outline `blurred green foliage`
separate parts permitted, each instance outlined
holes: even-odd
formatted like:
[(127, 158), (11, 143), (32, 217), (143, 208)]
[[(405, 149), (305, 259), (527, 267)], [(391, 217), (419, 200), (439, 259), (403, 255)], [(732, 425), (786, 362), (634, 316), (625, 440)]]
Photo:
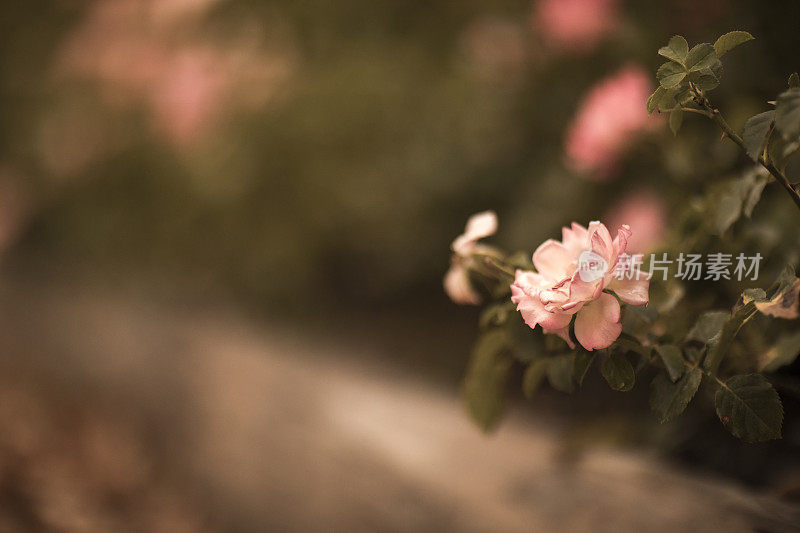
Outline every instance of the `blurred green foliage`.
[[(752, 32), (759, 40), (736, 56), (717, 97), (732, 117), (747, 117), (783, 84), (797, 57), (785, 51), (797, 44), (797, 3), (758, 5), (741, 1), (624, 2), (622, 27), (593, 51), (581, 54), (554, 54), (545, 49), (531, 22), (531, 2), (402, 2), (353, 0), (342, 2), (269, 2), (234, 0), (216, 3), (185, 31), (187, 37), (213, 46), (229, 42), (252, 24), (291, 55), (292, 71), (268, 103), (245, 110), (225, 110), (223, 124), (197, 146), (175, 148), (154, 130), (141, 103), (122, 109), (104, 100), (101, 82), (57, 75), (58, 57), (95, 4), (79, 2), (6, 0), (0, 10), (0, 168), (30, 199), (30, 213), (11, 256), (22, 262), (76, 270), (112, 278), (127, 275), (162, 278), (190, 288), (223, 287), (266, 306), (289, 304), (304, 310), (306, 304), (387, 302), (410, 296), (440, 300), (440, 278), (447, 266), (447, 247), (469, 213), (488, 208), (499, 211), (506, 246), (529, 250), (567, 221), (602, 218), (614, 197), (635, 185), (649, 184), (672, 205), (701, 190), (703, 169), (683, 169), (693, 150), (711, 150), (706, 174), (715, 174), (741, 164), (733, 148), (696, 140), (708, 138), (709, 125), (688, 123), (683, 138), (645, 142), (628, 157), (615, 181), (603, 184), (584, 181), (563, 167), (563, 133), (584, 93), (601, 77), (632, 61), (652, 70), (658, 63), (652, 52), (676, 32), (701, 41), (736, 26)], [(68, 117), (51, 144), (62, 146), (98, 124), (105, 147), (73, 170), (55, 172), (43, 159), (43, 129), (53, 116)], [(510, 58), (480, 55), (511, 31)], [(657, 143), (667, 143), (662, 167), (651, 165)]]

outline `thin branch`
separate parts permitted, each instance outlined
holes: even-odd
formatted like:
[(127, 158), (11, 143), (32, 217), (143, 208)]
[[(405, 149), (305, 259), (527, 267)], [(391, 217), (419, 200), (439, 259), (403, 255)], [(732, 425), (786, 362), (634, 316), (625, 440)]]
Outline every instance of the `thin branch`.
[[(692, 84), (691, 86), (699, 102), (707, 112), (706, 115), (717, 124), (730, 139), (740, 147), (743, 151), (747, 152), (743, 140), (730, 126), (718, 110), (712, 106), (701, 90), (697, 88)], [(777, 181), (784, 187), (798, 208), (800, 208), (800, 194), (790, 183), (786, 176), (771, 162), (762, 155), (758, 157), (758, 163), (762, 165), (773, 177)]]

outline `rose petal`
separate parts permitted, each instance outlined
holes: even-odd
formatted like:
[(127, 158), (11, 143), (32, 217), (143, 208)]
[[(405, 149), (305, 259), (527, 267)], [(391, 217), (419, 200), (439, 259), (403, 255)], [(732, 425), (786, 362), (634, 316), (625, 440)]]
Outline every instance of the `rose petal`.
[(564, 327), (556, 330), (547, 329), (543, 328), (543, 332), (547, 334), (553, 334), (557, 335), (567, 342), (571, 350), (575, 348), (575, 344), (570, 337), (569, 332), (569, 327), (568, 325)]
[(577, 257), (582, 252), (589, 249), (589, 231), (578, 223), (572, 222), (571, 228), (563, 227), (562, 230), (562, 242), (572, 256)]
[(539, 323), (543, 328), (552, 329), (559, 329), (568, 325), (571, 319), (571, 314), (566, 314), (548, 311), (542, 302), (540, 296), (542, 281), (541, 276), (533, 272), (517, 270), (515, 281), (511, 286), (511, 301), (517, 304), (517, 309), (521, 314), (526, 324), (533, 329)]
[(498, 223), (496, 213), (492, 211), (485, 211), (473, 215), (468, 219), (464, 233), (456, 238), (451, 245), (452, 250), (460, 255), (468, 255), (472, 250), (473, 246), (479, 239), (493, 235), (497, 230)]
[(632, 233), (630, 226), (624, 224), (618, 229), (618, 233), (613, 242), (614, 254), (614, 258), (615, 262), (618, 256), (626, 251), (628, 245), (628, 241)]
[(453, 302), (462, 305), (478, 305), (481, 300), (480, 296), (473, 288), (468, 276), (467, 270), (459, 263), (453, 263), (446, 274), (443, 281), (444, 290)]
[(613, 277), (608, 286), (609, 289), (616, 293), (623, 302), (630, 305), (646, 305), (649, 301), (649, 293), (650, 275), (639, 271), (636, 278), (630, 279), (621, 279), (618, 277)]
[(597, 254), (609, 263), (609, 266), (612, 266), (614, 261), (614, 244), (609, 231), (604, 224), (598, 221), (592, 221), (589, 226), (589, 231), (591, 251)]
[(585, 305), (577, 315), (575, 323), (575, 335), (581, 345), (587, 350), (601, 349), (610, 346), (620, 335), (622, 328), (620, 321), (620, 307), (618, 301), (613, 296), (603, 292), (598, 299)]
[(575, 302), (584, 302), (598, 298), (604, 287), (604, 278), (600, 278), (590, 281), (584, 281), (581, 277), (581, 272), (576, 272), (573, 276), (570, 285), (570, 301)]
[(561, 242), (550, 239), (539, 246), (533, 254), (533, 263), (539, 273), (553, 280), (561, 280), (569, 275), (576, 266), (574, 262), (575, 258)]

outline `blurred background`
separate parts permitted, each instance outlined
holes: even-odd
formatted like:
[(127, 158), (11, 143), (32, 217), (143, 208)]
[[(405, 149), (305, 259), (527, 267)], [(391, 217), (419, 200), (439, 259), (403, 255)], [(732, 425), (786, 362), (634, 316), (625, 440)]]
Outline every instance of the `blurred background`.
[[(1, 531), (379, 531), (458, 530), (676, 531), (704, 523), (708, 531), (794, 530), (800, 487), (800, 426), (787, 424), (783, 441), (755, 446), (736, 442), (702, 407), (686, 421), (660, 426), (648, 412), (646, 385), (629, 394), (612, 393), (594, 376), (573, 396), (545, 390), (533, 405), (511, 393), (512, 412), (494, 435), (483, 435), (461, 410), (460, 386), (479, 310), (451, 303), (441, 288), (452, 242), (471, 213), (493, 208), (501, 220), (496, 242), (512, 250), (531, 250), (571, 221), (632, 225), (643, 251), (666, 239), (677, 209), (708, 180), (747, 167), (733, 144), (722, 144), (712, 125), (687, 118), (684, 132), (674, 138), (660, 116), (647, 117), (643, 103), (655, 86), (656, 50), (678, 32), (691, 42), (710, 41), (732, 28), (750, 31), (757, 39), (731, 54), (715, 100), (737, 128), (785, 87), (787, 75), (798, 69), (798, 2), (581, 0), (419, 1), (95, 0), (3, 0), (0, 10), (0, 523)], [(798, 406), (784, 396), (787, 411)]]

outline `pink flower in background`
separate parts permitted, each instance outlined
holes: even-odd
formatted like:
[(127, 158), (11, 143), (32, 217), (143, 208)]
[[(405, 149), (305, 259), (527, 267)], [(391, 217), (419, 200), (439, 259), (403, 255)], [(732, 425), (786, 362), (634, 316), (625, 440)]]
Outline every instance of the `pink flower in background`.
[(165, 71), (152, 89), (151, 100), (154, 121), (158, 128), (178, 145), (186, 145), (191, 143), (199, 133), (206, 130), (223, 109), (223, 99), (229, 88), (231, 77), (226, 70), (224, 61), (210, 50), (196, 49), (187, 49), (175, 57), (170, 68)]
[(468, 220), (464, 233), (460, 235), (453, 241), (451, 248), (454, 253), (452, 258), (451, 265), (443, 281), (444, 290), (451, 300), (458, 304), (465, 305), (476, 305), (480, 303), (480, 296), (473, 287), (469, 279), (468, 270), (465, 264), (471, 254), (481, 250), (481, 245), (477, 242), (483, 238), (493, 235), (497, 229), (498, 223), (496, 214), (492, 211), (486, 211), (471, 216)]
[(574, 333), (579, 343), (588, 351), (609, 347), (621, 334), (620, 307), (616, 297), (603, 291), (610, 290), (625, 303), (633, 305), (646, 305), (649, 300), (649, 277), (643, 274), (628, 273), (628, 266), (620, 262), (620, 256), (626, 251), (628, 240), (632, 233), (628, 226), (622, 226), (613, 240), (605, 224), (591, 221), (588, 229), (576, 223), (562, 229), (562, 241), (548, 240), (538, 247), (532, 258), (537, 272), (518, 270), (511, 288), (513, 300), (527, 325), (533, 328), (540, 324), (545, 333), (557, 334), (574, 348), (569, 332), (570, 322), (575, 315)]
[(599, 42), (618, 28), (620, 19), (618, 0), (539, 0), (534, 6), (534, 26), (548, 46), (554, 49), (575, 52), (587, 52), (597, 46)]
[(608, 216), (608, 228), (617, 228), (626, 223), (636, 228), (636, 233), (631, 236), (628, 241), (628, 253), (643, 253), (651, 252), (664, 242), (667, 224), (667, 211), (664, 202), (650, 189), (640, 189), (629, 193), (616, 203), (611, 209)]
[(653, 88), (648, 73), (638, 66), (628, 66), (601, 81), (587, 94), (567, 132), (565, 149), (570, 166), (592, 179), (601, 180), (608, 179), (612, 174), (620, 159), (639, 134), (656, 128), (661, 122), (658, 117), (648, 115), (645, 107), (645, 103)]
[(184, 148), (216, 132), (217, 119), (232, 110), (258, 108), (275, 96), (294, 69), (296, 51), (288, 27), (276, 19), (274, 28), (265, 28), (258, 22), (238, 28), (236, 35), (225, 42), (211, 39), (202, 18), (218, 0), (106, 0), (93, 3), (86, 13), (86, 17), (68, 37), (56, 60), (56, 73), (63, 76), (97, 80), (107, 102), (124, 107), (143, 106), (156, 130), (178, 148)]

